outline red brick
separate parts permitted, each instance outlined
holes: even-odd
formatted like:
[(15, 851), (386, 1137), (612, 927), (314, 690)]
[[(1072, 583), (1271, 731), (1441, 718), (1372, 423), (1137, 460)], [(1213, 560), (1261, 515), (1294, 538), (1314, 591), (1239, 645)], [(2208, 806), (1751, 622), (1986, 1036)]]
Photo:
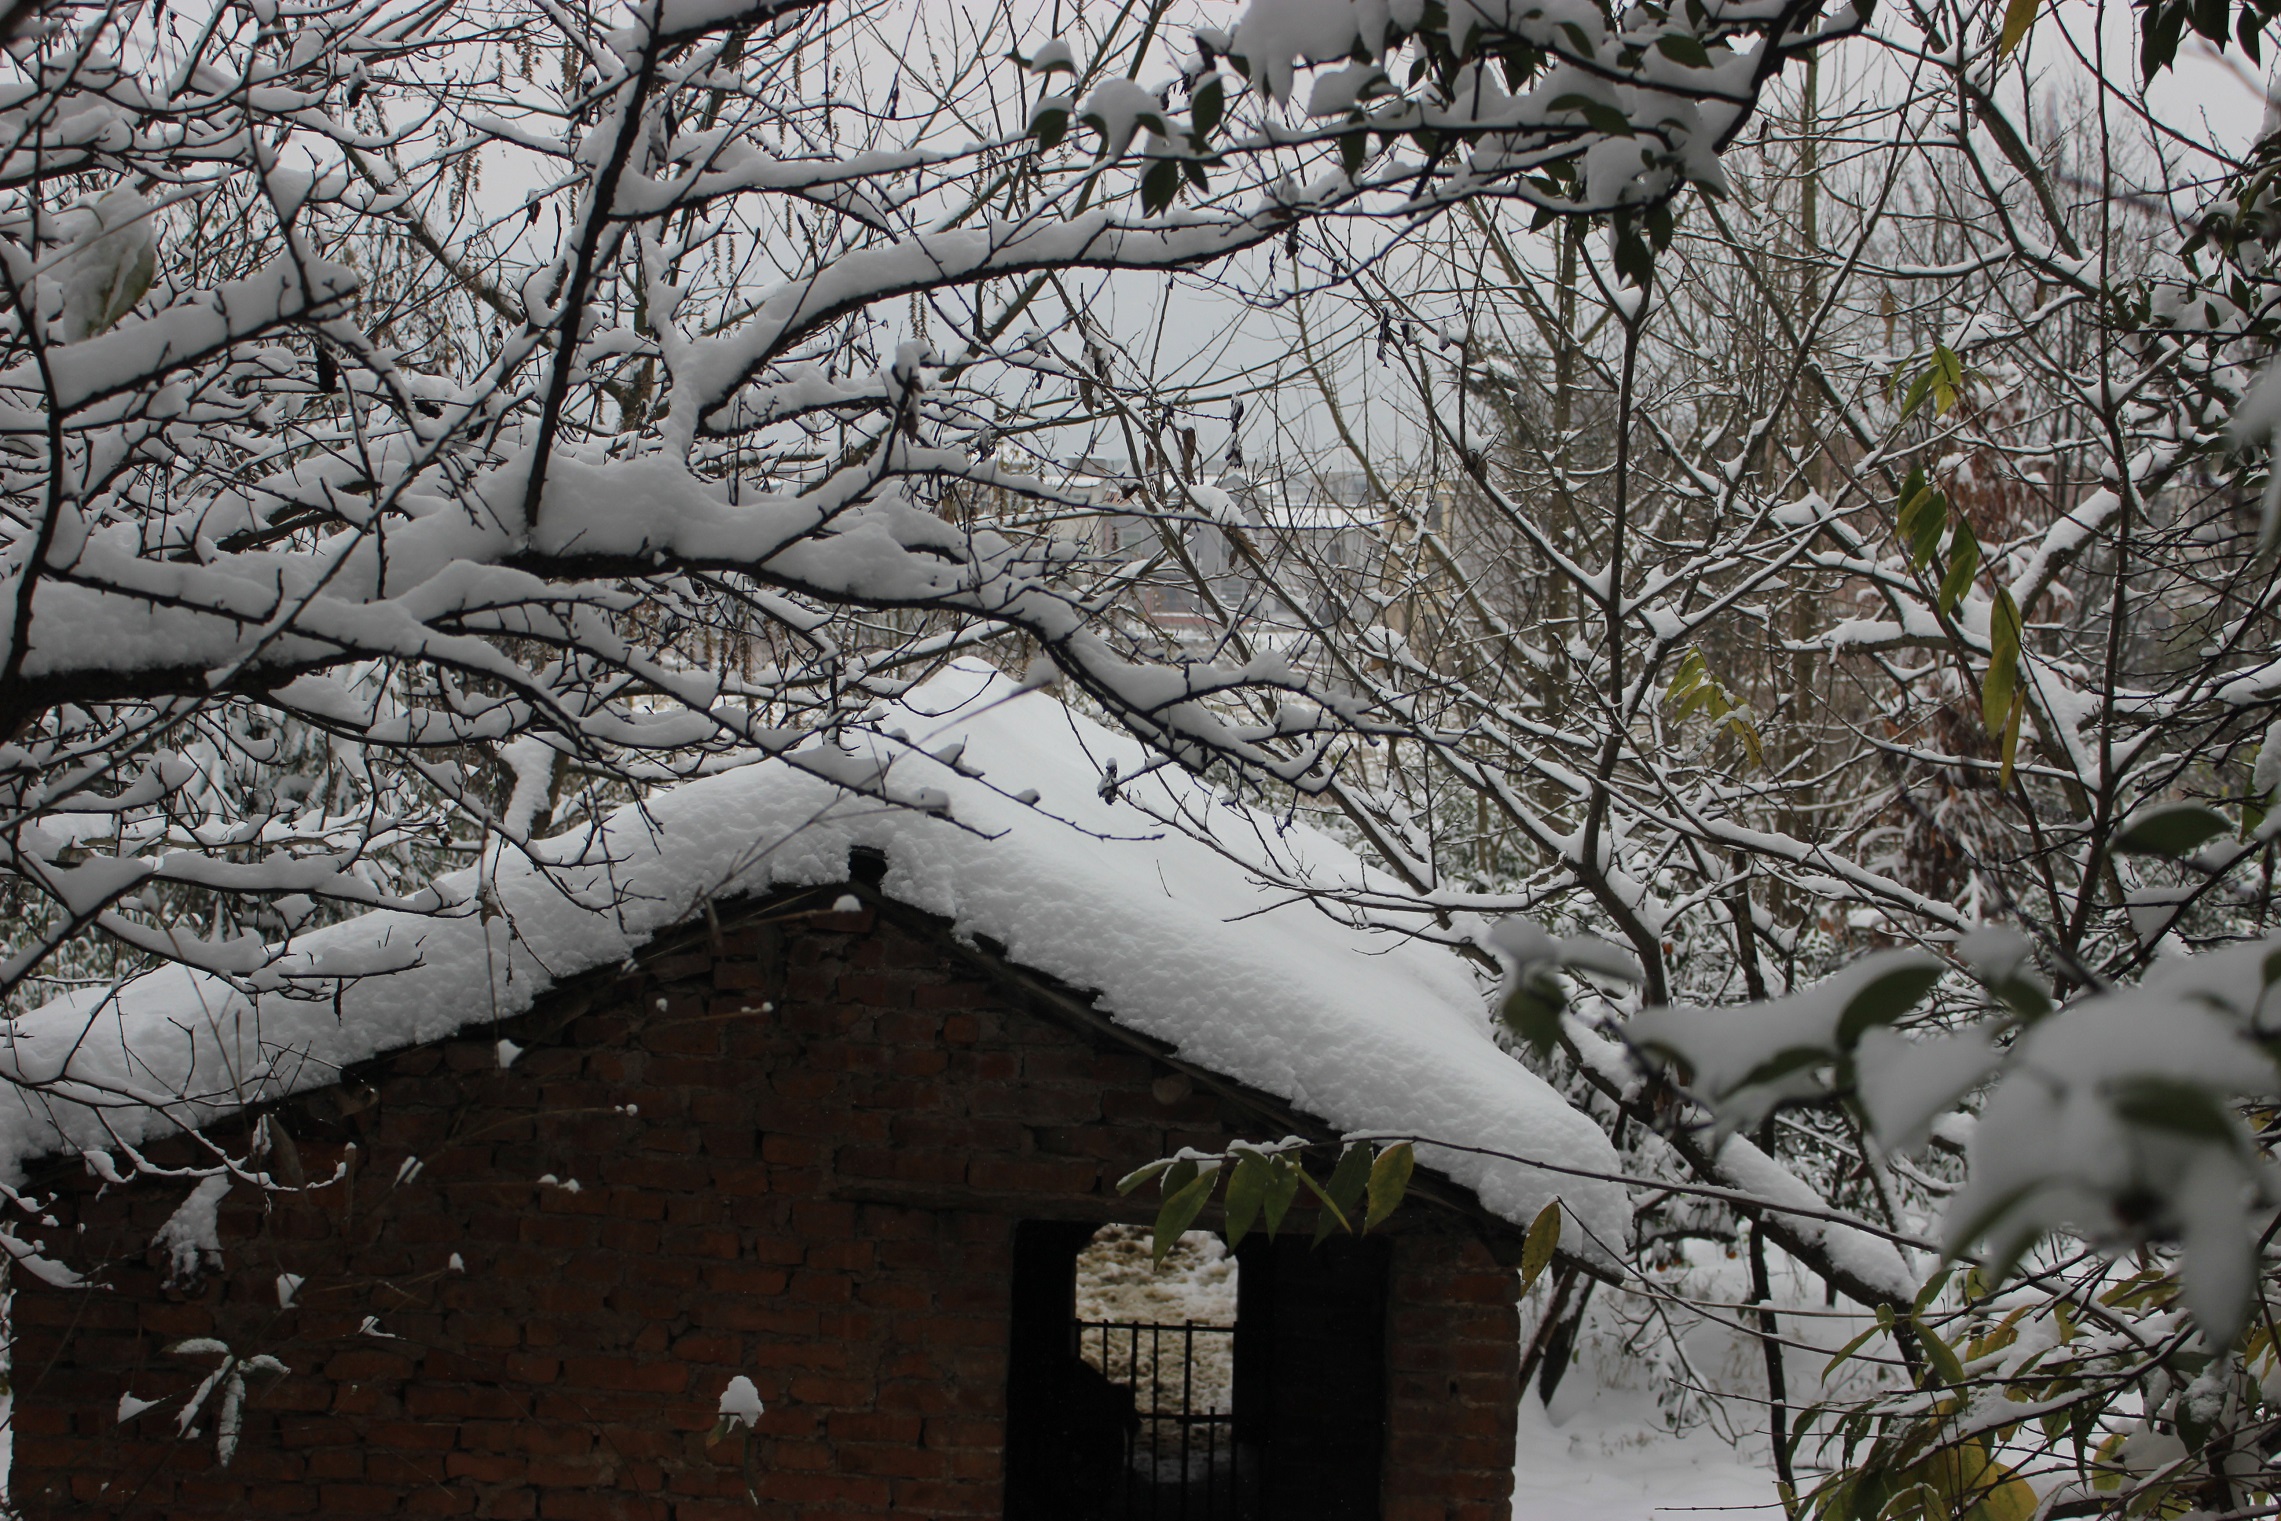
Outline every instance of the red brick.
[[(18, 1287), (18, 1356), (51, 1369), (16, 1411), (19, 1494), (93, 1496), (118, 1471), (157, 1471), (145, 1503), (167, 1516), (416, 1514), (722, 1521), (754, 1515), (743, 1491), (748, 1449), (766, 1513), (820, 1520), (1000, 1515), (1011, 1220), (973, 1207), (974, 1194), (1051, 1197), (1041, 1214), (1118, 1210), (1105, 1182), (1181, 1143), (1218, 1147), (1259, 1127), (1203, 1092), (1166, 1106), (1149, 1089), (1161, 1066), (1003, 1004), (994, 989), (870, 912), (723, 927), (737, 954), (715, 962), (700, 935), (651, 960), (648, 978), (601, 984), (574, 1020), (541, 1009), (498, 1028), (528, 1049), (511, 1073), (497, 1070), (491, 1031), (388, 1058), (374, 1079), (382, 1103), (350, 1127), (366, 1150), (344, 1151), (289, 1105), (282, 1112), (313, 1175), (349, 1158), (355, 1182), (261, 1205), (247, 1189), (224, 1212), (228, 1239), (257, 1241), (199, 1293), (166, 1297), (145, 1249), (180, 1190), (110, 1189), (60, 1168), (54, 1250), (110, 1252), (118, 1264), (106, 1295)], [(1402, 1521), (1504, 1521), (1518, 1387), (1516, 1280), (1475, 1240), (1397, 1221), (1384, 1514)], [(176, 1448), (114, 1419), (121, 1367), (141, 1367), (135, 1391), (184, 1393), (196, 1376), (162, 1354), (174, 1337), (208, 1334), (273, 1352), (299, 1372), (256, 1389), (238, 1461), (218, 1472), (208, 1443)], [(741, 1372), (769, 1402), (758, 1434), (709, 1445), (719, 1390)], [(276, 1315), (277, 1257), (309, 1278), (299, 1310)], [(856, 1203), (843, 1189), (908, 1192), (912, 1204)], [(394, 1187), (395, 1161), (414, 1150), (421, 1175)], [(538, 1186), (541, 1173), (581, 1179), (580, 1194)], [(368, 1313), (402, 1342), (359, 1335)], [(154, 1148), (161, 1165), (188, 1159), (169, 1141)], [(924, 1207), (946, 1185), (956, 1208)]]
[(401, 1508), (403, 1493), (400, 1489), (366, 1485), (326, 1485), (319, 1488), (317, 1494), (318, 1506), (328, 1513), (351, 1515), (380, 1515), (393, 1514)]

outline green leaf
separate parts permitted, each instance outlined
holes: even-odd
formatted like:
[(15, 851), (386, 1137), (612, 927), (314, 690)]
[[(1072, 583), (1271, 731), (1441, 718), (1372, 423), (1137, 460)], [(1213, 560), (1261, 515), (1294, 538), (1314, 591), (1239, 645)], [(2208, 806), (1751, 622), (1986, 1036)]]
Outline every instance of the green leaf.
[(1326, 1185), (1328, 1194), (1338, 1206), (1342, 1217), (1351, 1217), (1365, 1197), (1373, 1160), (1371, 1149), (1366, 1143), (1354, 1143), (1344, 1150)]
[(1555, 1256), (1562, 1232), (1562, 1212), (1560, 1202), (1556, 1199), (1543, 1206), (1534, 1219), (1524, 1241), (1521, 1266), (1522, 1272), (1521, 1293), (1526, 1294)]
[(1381, 1151), (1371, 1167), (1366, 1185), (1367, 1209), (1363, 1230), (1368, 1231), (1382, 1223), (1401, 1202), (1415, 1168), (1414, 1148), (1410, 1142), (1400, 1142)]
[(1943, 611), (1952, 615), (1973, 584), (1981, 558), (1980, 546), (1968, 521), (1959, 513), (1950, 542), (1948, 568), (1939, 588), (1938, 600)]
[(1918, 372), (1905, 394), (1900, 408), (1901, 416), (1905, 419), (1913, 415), (1921, 406), (1934, 381), (1933, 371), (1928, 367)]
[(1699, 650), (1690, 648), (1685, 654), (1667, 690), (1666, 702), (1677, 702), (1694, 690), (1706, 678), (1707, 672), (1705, 661)]
[(1653, 254), (1647, 242), (1628, 226), (1620, 226), (1614, 246), (1613, 263), (1619, 278), (1628, 284), (1643, 289), (1651, 282), (1653, 274)]
[(1925, 956), (1895, 967), (1868, 982), (1848, 1000), (1837, 1025), (1836, 1037), (1840, 1050), (1851, 1050), (1870, 1027), (1891, 1024), (1918, 1004), (1939, 980), (1944, 970), (1941, 962)]
[(1962, 1364), (1954, 1350), (1932, 1327), (1920, 1320), (1916, 1322), (1917, 1334), (1933, 1370), (1943, 1384), (1954, 1386), (1963, 1384), (1965, 1375)]
[(2136, 814), (2115, 837), (2110, 848), (2117, 853), (2182, 858), (2230, 830), (2227, 821), (2213, 809), (2198, 804), (2184, 803), (2159, 806)]
[(1869, 1341), (1887, 1328), (1881, 1324), (1874, 1324), (1861, 1332), (1839, 1349), (1826, 1365), (1821, 1376), (1824, 1382), (1840, 1367), (1854, 1356)]
[(1181, 171), (1177, 160), (1164, 158), (1155, 161), (1143, 177), (1141, 188), (1142, 207), (1145, 214), (1154, 214), (1168, 208), (1176, 197), (1181, 179)]
[(1147, 1182), (1165, 1173), (1175, 1165), (1173, 1159), (1161, 1159), (1147, 1164), (1129, 1173), (1118, 1181), (1116, 1188), (1121, 1195), (1128, 1195)]
[(1634, 129), (1628, 117), (1611, 105), (1580, 93), (1569, 93), (1550, 102), (1550, 110), (1558, 112), (1573, 112), (1582, 115), (1592, 130), (1612, 137), (1632, 137)]
[(1178, 1192), (1197, 1176), (1201, 1169), (1193, 1158), (1183, 1157), (1171, 1162), (1160, 1185), (1163, 1196), (1168, 1197)]
[(1657, 39), (1656, 48), (1666, 56), (1688, 68), (1709, 69), (1713, 64), (1705, 45), (1695, 36), (1682, 34), (1668, 34)]
[(1726, 1091), (1731, 1094), (1774, 1083), (1790, 1074), (1827, 1063), (1833, 1058), (1830, 1051), (1816, 1045), (1801, 1045), (1783, 1048), (1755, 1065)]
[(1944, 414), (1953, 407), (1960, 397), (1967, 378), (1967, 374), (1959, 357), (1943, 345), (1935, 344), (1933, 360), (1926, 371), (1931, 378), (1937, 414)]
[(2196, 1139), (2234, 1145), (2238, 1134), (2237, 1126), (2223, 1105), (2206, 1090), (2178, 1079), (2144, 1075), (2118, 1084), (2110, 1102), (2117, 1115), (2131, 1123)]
[(1225, 1237), (1231, 1249), (1238, 1245), (1250, 1231), (1265, 1201), (1271, 1181), (1271, 1170), (1266, 1159), (1256, 1152), (1244, 1151), (1237, 1154), (1224, 1199), (1226, 1214)]
[(1299, 1190), (1303, 1169), (1290, 1158), (1279, 1155), (1269, 1160), (1271, 1175), (1263, 1203), (1264, 1229), (1269, 1236), (1279, 1234), (1284, 1220)]
[(1597, 101), (1589, 101), (1581, 109), (1588, 123), (1594, 131), (1611, 137), (1628, 138), (1636, 135), (1631, 121), (1619, 108)]
[(2049, 989), (2033, 976), (2015, 975), (1988, 984), (1988, 991), (2028, 1022), (2032, 1023), (2048, 1015), (2054, 1008)]
[(1921, 569), (1932, 560), (1948, 522), (1949, 508), (1944, 494), (1928, 486), (1903, 503), (1898, 522), (1901, 537), (1909, 552), (1912, 565)]
[(1566, 1008), (1565, 996), (1557, 983), (1543, 973), (1528, 973), (1520, 977), (1499, 1008), (1499, 1018), (1540, 1057), (1547, 1057), (1559, 1046), (1561, 1016)]
[(1298, 1179), (1317, 1199), (1321, 1206), (1313, 1239), (1318, 1245), (1337, 1230), (1352, 1228), (1344, 1212), (1320, 1183), (1301, 1166), (1294, 1169)]
[(1192, 98), (1191, 107), (1192, 120), (1197, 133), (1207, 136), (1216, 130), (1225, 116), (1225, 88), (1221, 76), (1215, 72), (1197, 88)]
[(1054, 108), (1039, 111), (1033, 119), (1032, 128), (1041, 150), (1050, 150), (1060, 144), (1066, 137), (1070, 122), (1070, 112), (1064, 109)]
[(1760, 769), (1765, 768), (1765, 758), (1761, 739), (1754, 725), (1739, 716), (1728, 719), (1727, 728), (1740, 744), (1753, 766)]
[(1999, 734), (2011, 721), (2011, 709), (2017, 692), (2018, 670), (2021, 646), (2021, 622), (2017, 606), (2007, 589), (1999, 585), (1996, 589), (1990, 615), (1991, 658), (1983, 681), (1982, 702), (1984, 727), (1991, 736)]
[(2000, 743), (2000, 765), (1999, 788), (2008, 788), (2011, 784), (2025, 703), (2024, 692), (2015, 691), (2011, 707), (2008, 712)]
[(1998, 42), (1999, 57), (2010, 54), (2028, 33), (2040, 9), (2039, 0), (2007, 0)]
[(2214, 1421), (2207, 1418), (2197, 1418), (2197, 1414), (2202, 1408), (2198, 1401), (2183, 1399), (2177, 1403), (2176, 1431), (2179, 1438), (2191, 1452), (2201, 1452), (2206, 1446), (2212, 1433)]
[(1159, 1212), (1153, 1232), (1153, 1257), (1155, 1265), (1161, 1267), (1169, 1252), (1192, 1223), (1207, 1201), (1219, 1172), (1202, 1172), (1166, 1199)]
[(1344, 133), (1338, 140), (1343, 169), (1350, 180), (1360, 175), (1369, 155), (1369, 135), (1367, 130)]

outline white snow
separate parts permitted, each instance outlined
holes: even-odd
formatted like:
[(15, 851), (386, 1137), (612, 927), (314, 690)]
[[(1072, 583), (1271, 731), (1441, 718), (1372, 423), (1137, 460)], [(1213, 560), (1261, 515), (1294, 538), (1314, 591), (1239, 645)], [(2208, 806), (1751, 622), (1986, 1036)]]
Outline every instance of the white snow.
[(1137, 131), (1144, 127), (1161, 134), (1167, 125), (1162, 101), (1155, 94), (1134, 81), (1120, 76), (1104, 80), (1086, 95), (1081, 118), (1094, 125), (1103, 137), (1102, 155), (1112, 159), (1123, 155)]
[(201, 1180), (184, 1201), (154, 1235), (151, 1244), (167, 1252), (168, 1266), (167, 1280), (170, 1285), (183, 1283), (198, 1277), (207, 1266), (219, 1262), (221, 1255), (217, 1209), (232, 1183), (228, 1174), (218, 1173)]
[(1178, 1325), (1189, 1322), (1222, 1327), (1233, 1326), (1237, 1312), (1237, 1260), (1218, 1234), (1206, 1231), (1185, 1231), (1172, 1246), (1161, 1267), (1153, 1261), (1151, 1228), (1137, 1225), (1107, 1225), (1098, 1230), (1076, 1260), (1076, 1307), (1079, 1321), (1115, 1321)]
[(1887, 1022), (1901, 1009), (1886, 1009), (1881, 1020), (1870, 1021), (1869, 1011), (1886, 1006), (1876, 993), (1892, 981), (1918, 979), (1918, 992), (1943, 970), (1938, 960), (1913, 951), (1882, 951), (1855, 960), (1823, 980), (1787, 996), (1744, 1005), (1703, 1008), (1676, 1005), (1646, 1010), (1631, 1020), (1628, 1033), (1637, 1044), (1674, 1053), (1686, 1063), (1694, 1089), (1714, 1106), (1723, 1124), (1749, 1129), (1780, 1101), (1816, 1094), (1823, 1086), (1816, 1069), (1863, 1033), (1857, 1022)]
[[(1764, 1349), (1755, 1332), (1748, 1260), (1736, 1244), (1695, 1238), (1655, 1254), (1626, 1290), (1599, 1289), (1588, 1307), (1571, 1362), (1548, 1409), (1532, 1386), (1521, 1402), (1512, 1521), (1679, 1521), (1717, 1515), (1778, 1521), (1783, 1514), (1776, 1492), (1767, 1421)], [(1906, 1380), (1890, 1343), (1877, 1337), (1835, 1366), (1831, 1356), (1877, 1322), (1867, 1311), (1826, 1304), (1819, 1276), (1769, 1246), (1768, 1284), (1786, 1346), (1783, 1361), (1790, 1413), (1823, 1402), (1853, 1401)], [(1800, 1482), (1809, 1487), (1824, 1475), (1833, 1444), (1810, 1440), (1800, 1455)], [(1525, 1342), (1542, 1312), (1547, 1292), (1541, 1283), (1526, 1301)]]
[(86, 198), (60, 219), (74, 244), (64, 285), (64, 302), (61, 320), (65, 343), (81, 342), (109, 329), (135, 305), (149, 288), (156, 272), (156, 252), (152, 232), (153, 206), (129, 185), (119, 185), (96, 197)]
[(1596, 1396), (1560, 1422), (1531, 1393), (1521, 1403), (1511, 1521), (1668, 1521), (1683, 1515), (1711, 1512), (1734, 1516), (1779, 1518), (1782, 1514), (1770, 1467), (1745, 1461), (1728, 1441), (1706, 1427), (1675, 1434), (1657, 1419), (1649, 1399), (1595, 1390)]
[[(0, 1060), (21, 1086), (0, 1117), (0, 1167), (64, 1148), (106, 1150), (332, 1079), (342, 1066), (522, 1012), (557, 978), (621, 962), (659, 931), (688, 920), (708, 897), (845, 881), (851, 846), (884, 851), (887, 895), (1005, 945), (1011, 960), (1097, 994), (1097, 1006), (1121, 1023), (1170, 1043), (1185, 1058), (1280, 1097), (1349, 1134), (1430, 1137), (1503, 1154), (1487, 1157), (1421, 1145), (1420, 1159), (1475, 1192), (1489, 1209), (1522, 1224), (1558, 1195), (1580, 1227), (1575, 1240), (1622, 1241), (1628, 1213), (1619, 1187), (1541, 1171), (1520, 1158), (1602, 1173), (1620, 1170), (1601, 1129), (1493, 1043), (1485, 1000), (1472, 972), (1444, 950), (1344, 923), (1295, 894), (1265, 886), (1246, 862), (1326, 885), (1364, 881), (1363, 864), (1326, 836), (1238, 807), (1119, 736), (975, 663), (963, 662), (918, 689), (843, 752), (813, 742), (795, 754), (672, 788), (609, 819), (601, 836), (561, 835), (536, 848), (550, 873), (505, 850), (488, 869), (497, 912), (480, 912), (473, 873), (441, 879), (439, 892), (462, 912), (439, 920), (385, 909), (300, 937), (283, 972), (343, 964), (403, 967), (317, 996), (239, 992), (219, 979), (169, 967), (107, 996), (80, 992), (26, 1015)], [(810, 774), (844, 767), (944, 804), (952, 816), (884, 806)], [(1136, 800), (1209, 836), (1211, 844), (1162, 827)], [(924, 753), (964, 740), (956, 769)], [(1101, 796), (1111, 762), (1122, 780), (1112, 801)]]
[(2269, 1038), (2266, 966), (2278, 947), (2269, 939), (2156, 963), (2140, 985), (2085, 998), (2032, 1026), (2010, 1051), (2004, 1076), (1982, 1105), (1971, 1145), (1968, 1182), (1949, 1203), (1945, 1223), (1954, 1247), (1967, 1248), (1966, 1231), (1983, 1229), (2000, 1255), (2043, 1230), (2069, 1231), (2096, 1242), (2128, 1241), (2125, 1201), (2154, 1202), (2154, 1227), (2183, 1238), (2182, 1299), (2198, 1321), (2227, 1338), (2242, 1312), (2255, 1266), (2255, 1243), (2242, 1205), (2261, 1182), (2231, 1109), (2237, 1097), (2269, 1095), (2281, 1087), (2259, 1040)]
[(736, 1375), (730, 1379), (720, 1398), (718, 1411), (721, 1422), (730, 1429), (738, 1427), (756, 1427), (764, 1405), (755, 1385), (747, 1375)]

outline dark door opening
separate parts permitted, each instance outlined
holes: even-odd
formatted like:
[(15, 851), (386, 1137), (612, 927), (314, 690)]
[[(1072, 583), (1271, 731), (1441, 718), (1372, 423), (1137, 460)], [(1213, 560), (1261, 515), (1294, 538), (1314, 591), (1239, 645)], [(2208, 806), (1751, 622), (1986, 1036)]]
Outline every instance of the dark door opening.
[(1234, 1397), (1237, 1442), (1257, 1453), (1262, 1478), (1258, 1521), (1379, 1521), (1386, 1424), (1386, 1315), (1392, 1246), (1385, 1237), (1334, 1237), (1315, 1247), (1304, 1236), (1250, 1237), (1240, 1247)]
[(1164, 1303), (1078, 1292), (1078, 1262), (1096, 1235), (1089, 1225), (1027, 1221), (1017, 1230), (1009, 1365), (1005, 1516), (1011, 1521), (1377, 1521), (1385, 1421), (1385, 1305), (1390, 1256), (1385, 1240), (1334, 1240), (1317, 1249), (1299, 1237), (1248, 1239), (1232, 1264), (1217, 1264), (1222, 1291), (1228, 1267), (1236, 1280), (1232, 1318), (1223, 1302), (1170, 1295)]

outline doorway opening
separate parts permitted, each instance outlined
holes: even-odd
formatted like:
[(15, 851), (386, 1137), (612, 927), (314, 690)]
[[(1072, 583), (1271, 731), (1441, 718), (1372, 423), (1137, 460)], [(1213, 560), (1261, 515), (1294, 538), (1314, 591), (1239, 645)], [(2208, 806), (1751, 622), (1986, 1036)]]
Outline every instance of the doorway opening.
[(1241, 1505), (1242, 1490), (1257, 1487), (1253, 1465), (1237, 1444), (1233, 1408), (1239, 1264), (1216, 1234), (1192, 1230), (1179, 1238), (1160, 1269), (1153, 1261), (1151, 1230), (1139, 1225), (1106, 1225), (1095, 1231), (1075, 1259), (1074, 1352), (1105, 1389), (1124, 1443), (1117, 1469), (1104, 1494), (1103, 1516), (1119, 1521), (1232, 1521), (1257, 1509)]
[(1378, 1521), (1385, 1406), (1385, 1299), (1391, 1259), (1384, 1239), (1339, 1239), (1314, 1247), (1301, 1237), (1251, 1238), (1234, 1255), (1211, 1233), (1190, 1232), (1155, 1271), (1146, 1227), (1039, 1221), (1018, 1227), (1008, 1389), (1006, 1518), (1019, 1521)]

